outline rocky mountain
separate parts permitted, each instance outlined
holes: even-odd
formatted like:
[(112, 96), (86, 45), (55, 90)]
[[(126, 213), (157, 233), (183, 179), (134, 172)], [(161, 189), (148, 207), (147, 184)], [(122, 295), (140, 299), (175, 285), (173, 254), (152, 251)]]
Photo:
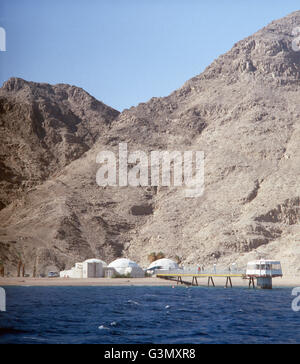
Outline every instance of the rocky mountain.
[[(234, 262), (243, 267), (248, 260), (261, 256), (282, 260), (285, 274), (300, 274), (300, 188), (299, 183), (300, 141), (300, 53), (293, 50), (293, 29), (300, 25), (300, 11), (272, 23), (253, 35), (234, 45), (230, 51), (216, 60), (201, 74), (193, 78), (167, 97), (153, 99), (123, 112), (119, 115), (77, 88), (65, 85), (49, 86), (14, 79), (8, 81), (1, 90), (1, 140), (5, 140), (1, 148), (2, 201), (0, 239), (0, 258), (11, 272), (15, 271), (19, 255), (25, 262), (29, 273), (35, 265), (38, 272), (69, 267), (76, 261), (95, 256), (108, 261), (121, 256), (127, 256), (147, 266), (147, 256), (152, 252), (163, 251), (170, 259), (179, 256), (184, 264), (218, 265), (226, 266)], [(153, 150), (205, 151), (205, 190), (203, 196), (196, 198), (186, 198), (183, 188), (151, 187), (100, 187), (96, 184), (97, 154), (102, 150), (117, 151), (119, 142), (126, 142), (130, 151), (142, 150), (148, 153)], [(22, 187), (22, 183), (30, 183), (31, 190)]]
[(83, 155), (95, 142), (101, 133), (108, 129), (111, 122), (118, 116), (118, 112), (100, 102), (78, 87), (61, 84), (53, 86), (39, 83), (29, 82), (16, 78), (6, 81), (0, 91), (0, 136), (1, 140), (0, 157), (0, 208), (4, 207), (34, 186), (41, 183), (68, 164)]

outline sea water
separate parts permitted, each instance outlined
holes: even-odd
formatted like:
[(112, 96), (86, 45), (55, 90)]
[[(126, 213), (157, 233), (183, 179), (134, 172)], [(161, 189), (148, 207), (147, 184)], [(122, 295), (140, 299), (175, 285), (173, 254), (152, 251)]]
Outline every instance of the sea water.
[(7, 312), (0, 312), (0, 343), (25, 343), (29, 344), (46, 343), (101, 343), (105, 344), (136, 343), (194, 344), (205, 343), (300, 343), (300, 312), (294, 312), (291, 307), (292, 300), (291, 289), (286, 288), (269, 290), (257, 290), (241, 288), (232, 288), (231, 289), (195, 287), (131, 287), (5, 287), (7, 298)]

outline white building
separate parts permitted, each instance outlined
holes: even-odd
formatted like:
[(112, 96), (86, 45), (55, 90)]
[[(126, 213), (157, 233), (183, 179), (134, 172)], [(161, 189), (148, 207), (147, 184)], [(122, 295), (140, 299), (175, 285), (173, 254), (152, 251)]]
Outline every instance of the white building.
[(264, 289), (272, 289), (272, 279), (275, 277), (282, 277), (282, 272), (281, 265), (280, 261), (271, 260), (267, 260), (261, 259), (262, 260), (252, 261), (247, 264), (246, 276), (249, 278), (249, 287), (251, 280), (254, 288), (254, 277), (257, 281), (257, 287)]
[(179, 265), (174, 261), (170, 259), (164, 258), (155, 261), (151, 263), (147, 269), (148, 270), (168, 270), (179, 269)]
[(248, 262), (247, 267), (246, 274), (247, 276), (260, 277), (280, 277), (282, 276), (282, 272), (281, 265), (280, 261), (270, 260), (256, 260), (258, 261), (254, 261)]
[(72, 278), (83, 278), (82, 272), (83, 264), (84, 263), (76, 263), (74, 268), (73, 266), (70, 271), (70, 274)]
[(121, 258), (114, 261), (108, 265), (108, 268), (113, 268), (116, 272), (117, 273), (121, 275), (128, 275), (133, 278), (142, 278), (146, 275), (145, 274), (144, 270), (135, 262), (125, 258)]
[(103, 261), (99, 259), (90, 259), (88, 260), (87, 260), (82, 263), (83, 267), (82, 269), (83, 273), (83, 278), (96, 278), (103, 277), (104, 275), (104, 268), (107, 267), (107, 264)]
[(89, 259), (81, 263), (76, 263), (74, 267), (73, 267), (69, 270), (61, 271), (60, 273), (60, 277), (63, 278), (99, 278), (104, 276), (104, 269), (108, 265), (103, 261), (99, 259)]

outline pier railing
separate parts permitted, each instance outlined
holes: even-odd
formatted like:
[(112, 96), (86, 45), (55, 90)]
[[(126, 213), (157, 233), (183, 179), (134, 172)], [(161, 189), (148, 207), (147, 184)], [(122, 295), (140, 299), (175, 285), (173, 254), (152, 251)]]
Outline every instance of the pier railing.
[(237, 275), (242, 276), (246, 274), (246, 270), (236, 269), (220, 269), (216, 268), (208, 269), (200, 269), (197, 267), (186, 267), (188, 268), (176, 269), (167, 270), (159, 269), (155, 270), (155, 274), (158, 275), (162, 274), (165, 275), (169, 275), (167, 274), (174, 275), (206, 275), (204, 276), (213, 275), (225, 275), (223, 276)]

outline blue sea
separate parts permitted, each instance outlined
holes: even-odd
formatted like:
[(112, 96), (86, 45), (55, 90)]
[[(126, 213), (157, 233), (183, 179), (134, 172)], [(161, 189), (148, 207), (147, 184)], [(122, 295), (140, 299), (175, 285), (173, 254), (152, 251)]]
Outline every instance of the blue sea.
[(58, 343), (133, 344), (137, 343), (168, 344), (235, 343), (300, 343), (300, 312), (294, 312), (291, 308), (292, 299), (291, 289), (255, 290), (235, 287), (231, 289), (195, 287), (135, 287), (5, 287), (7, 298), (7, 312), (0, 312), (0, 343), (53, 344)]

